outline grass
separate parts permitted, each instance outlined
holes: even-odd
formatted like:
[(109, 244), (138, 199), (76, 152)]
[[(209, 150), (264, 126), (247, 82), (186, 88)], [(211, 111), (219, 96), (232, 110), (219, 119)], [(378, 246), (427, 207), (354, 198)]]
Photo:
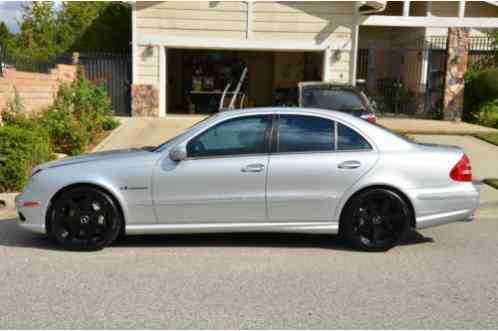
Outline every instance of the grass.
[(498, 146), (498, 133), (481, 133), (477, 134), (474, 134), (475, 137), (497, 146)]
[(489, 178), (491, 179), (484, 179), (482, 182), (496, 189), (498, 189), (498, 179), (494, 178)]

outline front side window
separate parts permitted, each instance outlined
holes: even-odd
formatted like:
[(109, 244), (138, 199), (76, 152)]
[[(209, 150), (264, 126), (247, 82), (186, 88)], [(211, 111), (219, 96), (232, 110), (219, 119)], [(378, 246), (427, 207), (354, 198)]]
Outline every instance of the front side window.
[(250, 116), (233, 119), (218, 124), (197, 136), (190, 141), (187, 146), (187, 152), (189, 157), (207, 157), (237, 155), (245, 155), (266, 153), (266, 132), (269, 128), (271, 124), (271, 116), (263, 115), (265, 116)]
[(303, 115), (281, 115), (278, 122), (277, 151), (281, 153), (292, 152), (309, 152), (334, 151), (334, 121), (328, 120), (323, 118)]
[(338, 142), (337, 147), (339, 151), (350, 150), (368, 150), (372, 149), (371, 145), (359, 134), (355, 131), (347, 126), (340, 123), (339, 122), (337, 127), (338, 131)]

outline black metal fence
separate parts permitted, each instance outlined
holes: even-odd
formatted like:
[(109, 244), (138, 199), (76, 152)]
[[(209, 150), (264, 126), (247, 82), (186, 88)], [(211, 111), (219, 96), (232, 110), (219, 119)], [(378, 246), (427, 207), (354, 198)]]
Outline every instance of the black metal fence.
[(110, 99), (113, 110), (117, 115), (130, 115), (131, 111), (131, 95), (130, 91), (131, 77), (131, 56), (127, 54), (88, 53), (79, 53), (79, 64), (82, 66), (85, 77), (93, 81), (98, 84), (104, 84)]
[(0, 76), (4, 69), (14, 68), (18, 71), (28, 72), (47, 73), (52, 69), (58, 64), (72, 64), (72, 55), (69, 53), (65, 53), (54, 56), (47, 59), (40, 59), (32, 58), (27, 56), (19, 55), (13, 55), (6, 52), (4, 48), (0, 44)]

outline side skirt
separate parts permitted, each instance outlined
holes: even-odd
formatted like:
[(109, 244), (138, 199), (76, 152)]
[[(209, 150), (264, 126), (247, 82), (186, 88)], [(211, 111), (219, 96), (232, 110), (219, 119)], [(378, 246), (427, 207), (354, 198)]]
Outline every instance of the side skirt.
[(138, 224), (126, 225), (126, 235), (157, 234), (184, 233), (219, 233), (242, 232), (283, 232), (298, 233), (321, 234), (338, 234), (338, 222), (298, 222), (286, 223), (280, 222), (278, 223), (220, 223), (198, 224), (152, 224), (148, 225)]

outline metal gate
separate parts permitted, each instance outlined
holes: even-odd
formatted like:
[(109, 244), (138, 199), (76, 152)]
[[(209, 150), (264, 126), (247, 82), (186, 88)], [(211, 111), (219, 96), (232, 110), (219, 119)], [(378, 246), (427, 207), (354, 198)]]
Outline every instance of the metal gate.
[(131, 94), (130, 89), (132, 68), (130, 55), (95, 53), (80, 53), (79, 58), (79, 62), (82, 66), (84, 71), (85, 77), (95, 82), (105, 84), (108, 95), (111, 101), (112, 109), (116, 115), (127, 116), (131, 115)]
[(446, 56), (446, 39), (436, 40), (427, 40), (420, 38), (404, 44), (378, 48), (374, 47), (359, 50), (358, 57), (357, 76), (365, 81), (366, 89), (375, 101), (379, 112), (397, 115), (402, 114), (412, 116), (433, 117), (442, 102), (444, 87)]
[(434, 115), (432, 116), (438, 118), (442, 115), (443, 101), (445, 84), (447, 57), (447, 37), (431, 37), (426, 44), (427, 63), (427, 75), (426, 90), (424, 106), (424, 113)]

